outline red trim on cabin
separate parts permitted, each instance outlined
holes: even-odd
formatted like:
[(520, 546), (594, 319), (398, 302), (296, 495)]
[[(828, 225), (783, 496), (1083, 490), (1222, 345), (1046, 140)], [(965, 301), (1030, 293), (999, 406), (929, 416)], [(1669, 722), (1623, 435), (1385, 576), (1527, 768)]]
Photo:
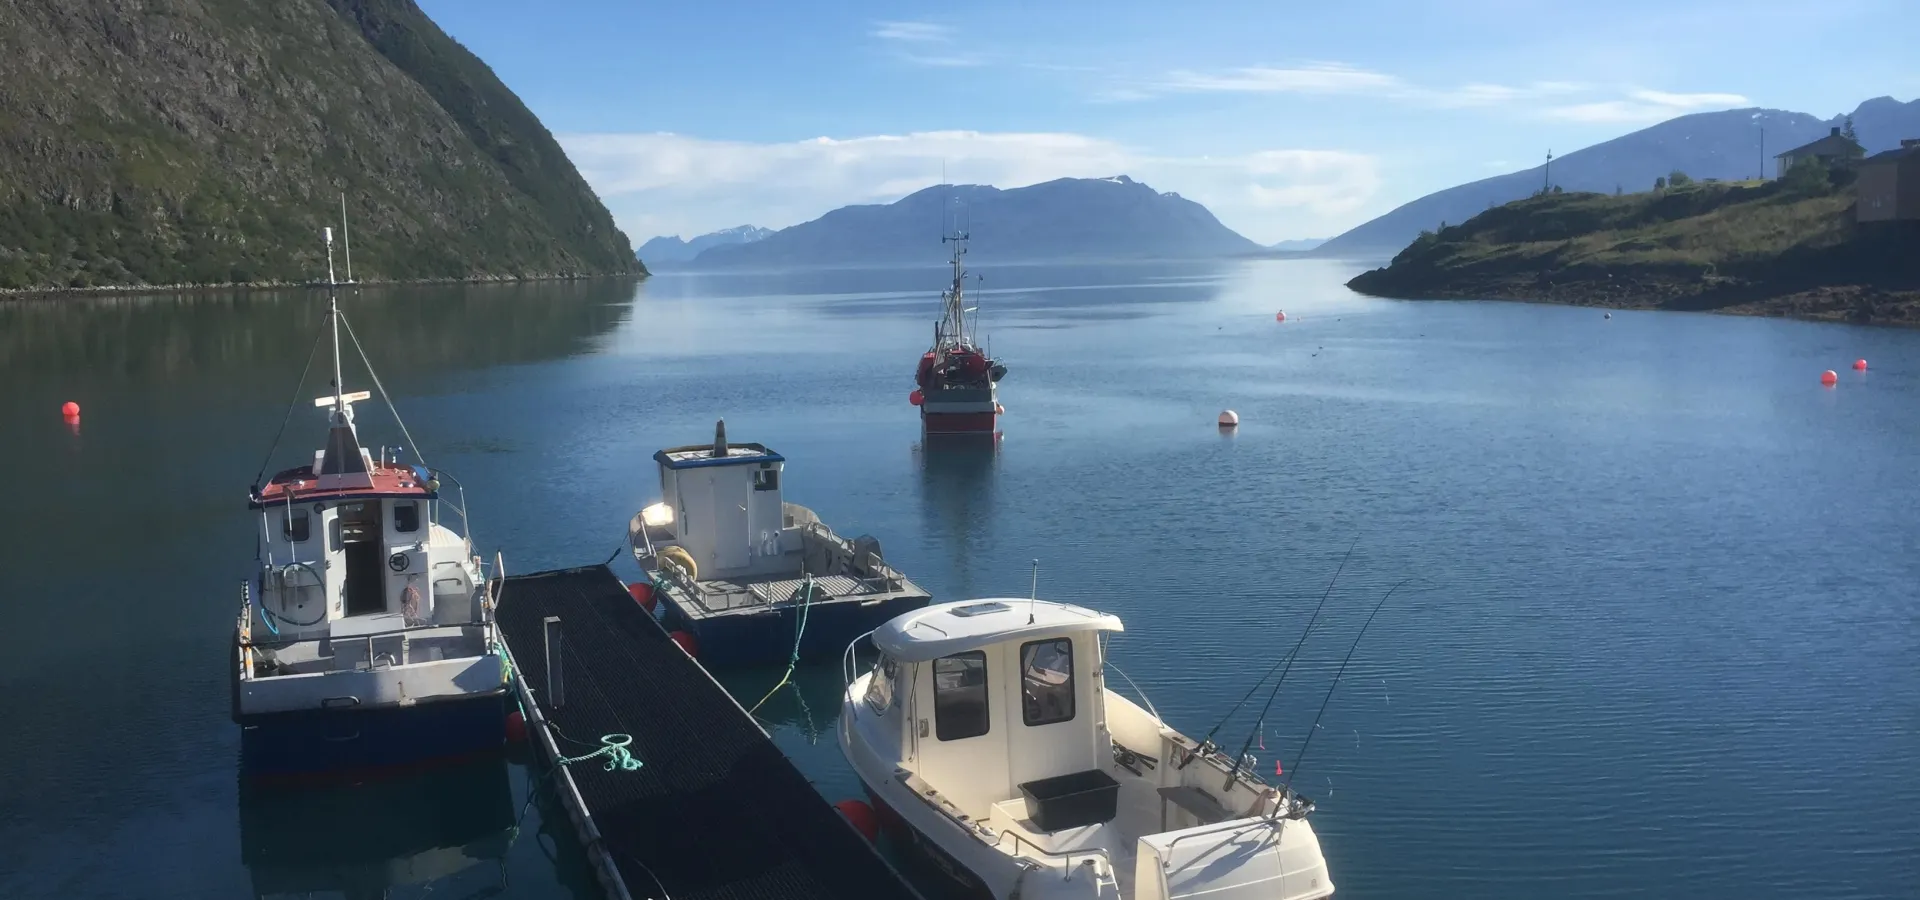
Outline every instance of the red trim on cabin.
[(412, 466), (376, 463), (366, 475), (371, 483), (322, 489), (310, 466), (287, 470), (277, 474), (254, 498), (256, 503), (264, 505), (287, 502), (289, 491), (295, 503), (354, 497), (380, 496), (385, 497), (427, 497), (431, 494), (419, 480)]

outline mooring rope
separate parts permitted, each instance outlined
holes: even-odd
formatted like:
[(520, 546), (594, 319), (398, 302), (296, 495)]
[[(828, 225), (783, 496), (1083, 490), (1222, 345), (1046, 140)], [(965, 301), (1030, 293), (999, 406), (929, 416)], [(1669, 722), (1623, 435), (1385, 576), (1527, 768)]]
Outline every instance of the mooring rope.
[(555, 766), (565, 766), (603, 756), (609, 757), (602, 769), (609, 771), (619, 770), (632, 771), (640, 769), (643, 763), (631, 755), (627, 748), (632, 742), (631, 734), (615, 733), (601, 736), (602, 747), (594, 752), (578, 757), (561, 758), (556, 761)]
[(789, 664), (783, 677), (752, 707), (748, 709), (749, 716), (753, 714), (781, 688), (790, 684), (800, 659), (802, 641), (807, 623), (815, 587), (813, 576), (809, 573), (802, 592), (802, 605), (797, 617), (796, 634)]

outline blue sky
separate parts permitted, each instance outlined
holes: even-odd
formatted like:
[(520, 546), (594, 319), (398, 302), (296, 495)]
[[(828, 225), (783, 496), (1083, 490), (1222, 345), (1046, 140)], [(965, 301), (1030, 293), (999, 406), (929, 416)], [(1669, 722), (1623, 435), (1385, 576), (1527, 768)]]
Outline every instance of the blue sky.
[(1512, 0), (1283, 2), (800, 3), (734, 2), (671, 4), (633, 0), (419, 0), (435, 21), (490, 64), (555, 134), (636, 244), (658, 233), (692, 235), (742, 223), (784, 228), (849, 203), (885, 202), (939, 181), (943, 163), (949, 181), (1013, 187), (1058, 177), (1124, 174), (1205, 203), (1228, 225), (1259, 241), (1329, 236), (1432, 190), (1536, 164), (1549, 147), (1561, 154), (1682, 113), (1760, 105), (1831, 117), (1874, 95), (1920, 96), (1920, 3), (1915, 0), (1621, 0), (1600, 4)]

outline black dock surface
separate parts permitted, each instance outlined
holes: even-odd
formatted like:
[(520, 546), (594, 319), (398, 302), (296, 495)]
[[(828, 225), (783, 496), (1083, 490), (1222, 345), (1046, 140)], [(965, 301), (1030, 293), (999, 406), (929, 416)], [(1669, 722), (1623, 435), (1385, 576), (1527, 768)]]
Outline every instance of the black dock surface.
[[(632, 599), (611, 569), (603, 565), (508, 577), (503, 584), (496, 616), (503, 639), (565, 756), (581, 756), (599, 748), (602, 734), (629, 733), (641, 769), (604, 771), (602, 756), (566, 768), (630, 897), (682, 900), (775, 900), (779, 898), (918, 898), (912, 889), (810, 784), (739, 705)], [(551, 709), (543, 621), (551, 615), (561, 619), (563, 705)], [(538, 727), (533, 709), (528, 711), (529, 732)]]

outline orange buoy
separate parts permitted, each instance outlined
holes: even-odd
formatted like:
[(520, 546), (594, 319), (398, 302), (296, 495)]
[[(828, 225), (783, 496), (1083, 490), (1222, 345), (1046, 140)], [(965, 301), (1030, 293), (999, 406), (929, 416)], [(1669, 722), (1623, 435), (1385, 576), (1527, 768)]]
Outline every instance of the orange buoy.
[(635, 582), (628, 585), (629, 594), (637, 603), (650, 613), (654, 611), (657, 603), (652, 586), (645, 582)]
[(675, 630), (668, 636), (690, 657), (697, 658), (697, 641), (694, 635), (688, 632), (680, 630)]
[(62, 405), (61, 410), (63, 417), (70, 418), (74, 418), (80, 416), (80, 407), (78, 403), (73, 401), (67, 401)]
[(516, 744), (524, 742), (528, 736), (524, 717), (520, 710), (516, 709), (508, 713), (506, 720), (506, 737), (509, 742)]
[(835, 809), (858, 831), (871, 843), (878, 838), (878, 818), (870, 805), (863, 801), (855, 799), (849, 799), (835, 803)]
[(1230, 409), (1221, 412), (1218, 417), (1218, 425), (1223, 428), (1235, 428), (1239, 423), (1239, 418), (1238, 413)]
[(1852, 368), (1859, 371), (1864, 371), (1868, 369), (1868, 365), (1866, 360), (1864, 358), (1855, 360)]
[(916, 389), (909, 394), (909, 401), (911, 405), (916, 406), (922, 405), (924, 398), (923, 391)]
[(1275, 318), (1277, 322), (1282, 322), (1286, 321), (1286, 317), (1284, 311), (1280, 311), (1276, 313)]
[(1822, 384), (1828, 386), (1832, 386), (1836, 384), (1838, 379), (1837, 373), (1832, 370), (1827, 370), (1822, 373), (1820, 379)]

